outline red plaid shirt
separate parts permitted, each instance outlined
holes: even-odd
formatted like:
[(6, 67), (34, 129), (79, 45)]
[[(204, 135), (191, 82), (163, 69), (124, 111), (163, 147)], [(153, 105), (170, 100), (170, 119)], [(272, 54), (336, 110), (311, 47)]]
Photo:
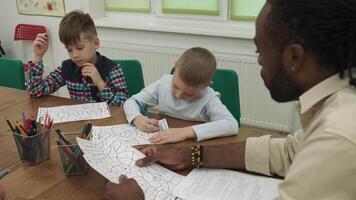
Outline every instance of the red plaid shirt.
[(29, 70), (28, 75), (29, 77), (26, 83), (28, 93), (33, 97), (38, 97), (51, 94), (66, 84), (71, 99), (74, 99), (87, 102), (98, 102), (107, 101), (109, 104), (122, 106), (126, 100), (128, 94), (125, 81), (121, 67), (117, 65), (107, 58), (97, 53), (98, 59), (96, 66), (101, 76), (106, 83), (105, 88), (101, 91), (95, 86), (89, 77), (86, 78), (81, 75), (81, 70), (70, 60), (64, 61), (61, 66), (56, 69), (43, 79), (42, 80), (43, 68), (43, 62), (42, 60), (35, 63), (29, 62), (28, 65)]

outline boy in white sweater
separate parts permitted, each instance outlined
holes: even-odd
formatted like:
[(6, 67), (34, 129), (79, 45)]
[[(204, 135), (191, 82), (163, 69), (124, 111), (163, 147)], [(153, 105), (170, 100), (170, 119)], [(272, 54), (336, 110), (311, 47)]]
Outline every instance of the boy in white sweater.
[(163, 131), (159, 134), (152, 136), (150, 142), (160, 144), (177, 142), (193, 138), (200, 141), (212, 138), (233, 135), (238, 133), (238, 123), (232, 115), (219, 99), (219, 93), (209, 87), (216, 68), (216, 60), (213, 54), (206, 49), (198, 47), (194, 47), (184, 52), (177, 61), (175, 67), (175, 71), (173, 75), (163, 75), (162, 78), (146, 87), (139, 93), (133, 96), (124, 103), (124, 109), (128, 122), (133, 124), (140, 130), (148, 132), (154, 132), (159, 131), (158, 120), (147, 117), (142, 114), (140, 108), (148, 106), (156, 106), (161, 114), (185, 120), (207, 122), (202, 124), (180, 128), (170, 128)]

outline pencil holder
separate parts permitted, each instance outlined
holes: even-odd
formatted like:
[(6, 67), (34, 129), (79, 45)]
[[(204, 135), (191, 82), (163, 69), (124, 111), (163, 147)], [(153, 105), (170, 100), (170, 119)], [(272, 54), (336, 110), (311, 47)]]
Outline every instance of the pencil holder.
[[(59, 152), (62, 162), (63, 169), (66, 176), (83, 175), (89, 174), (88, 173), (89, 167), (83, 156), (83, 154), (80, 148), (77, 144), (67, 145), (62, 145), (58, 144), (58, 148)], [(68, 137), (68, 133), (66, 136)]]
[(50, 159), (50, 134), (51, 130), (50, 129), (41, 133), (31, 136), (26, 136), (21, 134), (15, 133), (13, 133), (13, 135), (19, 154), (22, 161), (27, 163), (31, 165), (36, 165), (45, 160)]

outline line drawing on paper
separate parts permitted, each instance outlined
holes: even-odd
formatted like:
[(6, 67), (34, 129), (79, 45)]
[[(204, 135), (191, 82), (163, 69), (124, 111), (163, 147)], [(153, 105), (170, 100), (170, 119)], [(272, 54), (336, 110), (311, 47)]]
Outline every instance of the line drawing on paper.
[(176, 199), (172, 194), (173, 188), (181, 181), (183, 176), (177, 174), (157, 164), (142, 168), (137, 167), (135, 164), (136, 160), (144, 157), (144, 154), (130, 146), (124, 143), (117, 137), (112, 137), (108, 136), (98, 141), (90, 141), (79, 138), (77, 138), (78, 144), (84, 153), (84, 157), (90, 166), (96, 170), (113, 183), (118, 183), (118, 178), (121, 174), (125, 174), (127, 176), (136, 180), (144, 192), (146, 199), (158, 200), (159, 199)]
[(111, 116), (109, 108), (106, 102), (102, 102), (98, 103), (89, 103), (76, 105), (72, 105), (52, 107), (39, 107), (38, 111), (37, 120), (38, 122), (43, 123), (43, 119), (45, 114), (48, 113), (49, 117), (54, 120), (53, 123), (61, 123), (66, 122), (86, 120), (95, 119), (99, 119), (106, 118)]

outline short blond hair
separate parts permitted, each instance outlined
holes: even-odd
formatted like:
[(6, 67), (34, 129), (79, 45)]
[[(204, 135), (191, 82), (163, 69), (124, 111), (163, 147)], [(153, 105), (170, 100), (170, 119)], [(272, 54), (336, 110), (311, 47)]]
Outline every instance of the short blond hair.
[(208, 50), (204, 48), (199, 47), (195, 47), (187, 50), (180, 56), (176, 63), (175, 68), (175, 73), (177, 73), (184, 83), (191, 86), (196, 86), (209, 85), (212, 79), (216, 69), (216, 60), (214, 55)]

